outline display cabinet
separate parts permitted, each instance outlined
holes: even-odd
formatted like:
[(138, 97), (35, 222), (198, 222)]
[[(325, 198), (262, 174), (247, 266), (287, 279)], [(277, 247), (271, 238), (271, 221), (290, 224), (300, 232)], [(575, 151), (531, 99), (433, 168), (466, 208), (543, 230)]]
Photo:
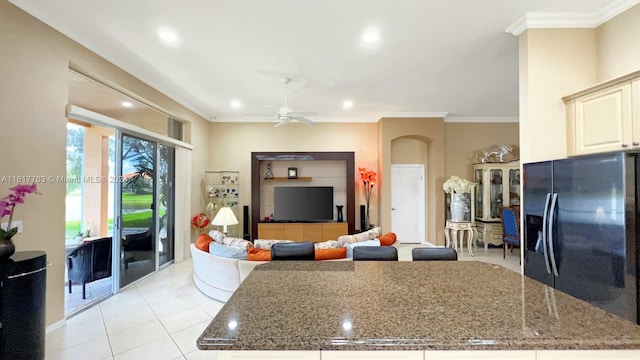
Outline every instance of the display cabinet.
[(520, 164), (516, 161), (505, 163), (485, 163), (473, 165), (475, 188), (475, 215), (477, 230), (478, 230), (477, 241), (484, 242), (486, 247), (487, 242), (494, 245), (502, 245), (501, 212), (503, 207), (520, 205)]
[[(238, 221), (240, 221), (239, 210), (239, 188), (240, 180), (238, 171), (205, 171), (205, 213), (210, 220), (213, 220), (219, 209), (226, 206), (231, 208)], [(228, 227), (227, 236), (236, 237), (241, 237), (240, 231), (240, 225), (233, 225)]]

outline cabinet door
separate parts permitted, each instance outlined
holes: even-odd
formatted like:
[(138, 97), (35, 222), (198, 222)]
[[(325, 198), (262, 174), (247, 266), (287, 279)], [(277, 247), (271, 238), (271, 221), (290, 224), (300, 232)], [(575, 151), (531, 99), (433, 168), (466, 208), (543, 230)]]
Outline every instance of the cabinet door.
[(303, 225), (303, 241), (319, 242), (323, 242), (323, 223), (307, 223)]
[(284, 235), (283, 239), (287, 240), (300, 241), (304, 241), (304, 237), (303, 226), (305, 224), (299, 223), (286, 223), (288, 224), (284, 224)]
[(280, 240), (284, 239), (283, 224), (273, 224), (259, 223), (258, 226), (258, 234), (257, 238), (261, 239), (272, 240)]
[(489, 169), (489, 177), (488, 181), (489, 185), (489, 214), (488, 218), (491, 220), (498, 220), (500, 217), (500, 213), (503, 206), (504, 188), (504, 170), (499, 168)]
[(640, 147), (640, 79), (637, 79), (632, 82), (631, 97), (632, 95), (632, 125), (633, 131), (632, 146), (635, 150)]
[(574, 137), (575, 151), (574, 155), (621, 150), (632, 147), (631, 83), (627, 82), (622, 84), (574, 99), (574, 127), (569, 124), (568, 129), (575, 128), (574, 134), (567, 134)]
[(348, 223), (327, 223), (323, 225), (323, 230), (322, 241), (333, 240), (337, 240), (339, 236), (348, 235)]

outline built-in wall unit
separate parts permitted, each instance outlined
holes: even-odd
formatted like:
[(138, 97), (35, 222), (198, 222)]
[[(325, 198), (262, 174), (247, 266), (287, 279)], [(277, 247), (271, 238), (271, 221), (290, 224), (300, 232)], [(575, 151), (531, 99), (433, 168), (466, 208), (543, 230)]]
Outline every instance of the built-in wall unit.
[[(315, 241), (335, 240), (339, 236), (354, 232), (355, 218), (355, 187), (354, 152), (251, 152), (251, 189), (252, 194), (251, 207), (251, 238), (284, 239)], [(342, 206), (343, 222), (338, 222), (339, 213), (338, 206)]]

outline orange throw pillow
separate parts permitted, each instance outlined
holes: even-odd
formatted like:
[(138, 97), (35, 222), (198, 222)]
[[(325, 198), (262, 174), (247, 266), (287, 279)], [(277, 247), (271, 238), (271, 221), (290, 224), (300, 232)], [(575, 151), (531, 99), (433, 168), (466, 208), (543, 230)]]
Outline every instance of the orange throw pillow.
[(396, 240), (396, 234), (392, 232), (390, 232), (385, 234), (378, 237), (381, 246), (390, 246), (394, 244)]
[(346, 258), (347, 249), (345, 246), (340, 248), (317, 249), (315, 249), (315, 260), (324, 260), (339, 259)]
[(250, 261), (270, 261), (271, 259), (271, 251), (268, 249), (258, 249), (254, 247), (250, 246), (249, 248), (248, 246), (247, 260)]
[(206, 234), (201, 234), (197, 239), (195, 243), (195, 246), (200, 250), (207, 252), (209, 252), (209, 243), (214, 240), (208, 235)]

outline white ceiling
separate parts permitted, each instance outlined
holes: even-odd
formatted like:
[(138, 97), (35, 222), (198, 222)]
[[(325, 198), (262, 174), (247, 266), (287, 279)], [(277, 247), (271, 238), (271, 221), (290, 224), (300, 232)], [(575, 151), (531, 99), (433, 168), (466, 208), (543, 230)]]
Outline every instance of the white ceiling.
[[(309, 117), (317, 121), (376, 121), (382, 116), (418, 116), (445, 111), (452, 120), (487, 118), (504, 121), (518, 118), (518, 38), (504, 30), (529, 12), (599, 15), (611, 12), (612, 8), (631, 0), (292, 0), (127, 0), (10, 0), (18, 6), (211, 121), (250, 121), (244, 116), (272, 116), (283, 103), (282, 77), (292, 78), (289, 88), (289, 107), (296, 111), (313, 110), (321, 114)], [(178, 31), (181, 40), (178, 46), (168, 46), (158, 40), (157, 31), (162, 26)], [(362, 47), (361, 34), (370, 27), (378, 28), (381, 40), (376, 47)], [(342, 102), (349, 98), (355, 104), (350, 111), (342, 110)], [(239, 99), (244, 106), (239, 110), (231, 109), (231, 99)]]

